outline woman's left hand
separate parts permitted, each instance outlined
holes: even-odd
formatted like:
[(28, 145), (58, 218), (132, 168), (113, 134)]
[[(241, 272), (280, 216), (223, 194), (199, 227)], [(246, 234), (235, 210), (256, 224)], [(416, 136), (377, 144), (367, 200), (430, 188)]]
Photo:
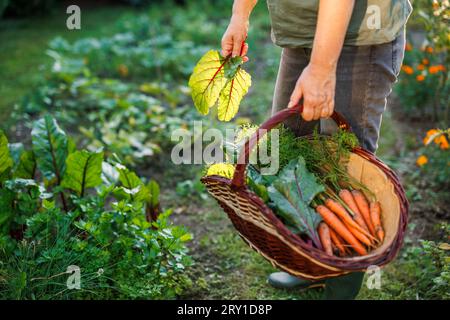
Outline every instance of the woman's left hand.
[(292, 107), (297, 105), (302, 97), (303, 99), (303, 109), (302, 116), (305, 121), (317, 120), (321, 118), (326, 118), (331, 116), (334, 109), (334, 105), (336, 78), (336, 67), (317, 65), (310, 62), (308, 66), (304, 69), (299, 78), (290, 99), (288, 107)]

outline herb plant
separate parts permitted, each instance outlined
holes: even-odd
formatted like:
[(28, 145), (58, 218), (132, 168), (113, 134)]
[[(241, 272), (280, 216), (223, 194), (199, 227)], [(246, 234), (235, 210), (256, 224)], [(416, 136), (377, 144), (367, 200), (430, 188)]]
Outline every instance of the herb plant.
[[(169, 222), (170, 210), (161, 210), (159, 202), (159, 186), (154, 180), (146, 183), (116, 159), (105, 160), (102, 150), (93, 151), (77, 150), (71, 140), (52, 117), (47, 116), (34, 122), (32, 133), (32, 150), (27, 150), (21, 144), (9, 144), (5, 135), (0, 132), (0, 262), (0, 297), (5, 298), (20, 299), (111, 298), (173, 298), (190, 283), (184, 272), (190, 261), (185, 244), (192, 236), (183, 228), (174, 226)], [(66, 285), (70, 266), (78, 266), (81, 271), (81, 290), (69, 290)]]

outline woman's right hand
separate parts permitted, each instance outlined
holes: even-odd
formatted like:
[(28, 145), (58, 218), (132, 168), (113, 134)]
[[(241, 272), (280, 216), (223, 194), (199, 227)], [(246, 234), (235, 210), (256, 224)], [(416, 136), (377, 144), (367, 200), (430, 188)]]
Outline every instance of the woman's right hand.
[(221, 44), (222, 48), (222, 56), (226, 57), (231, 54), (233, 58), (237, 56), (242, 56), (244, 62), (248, 62), (248, 57), (246, 56), (248, 49), (248, 44), (243, 42), (246, 40), (248, 31), (249, 23), (248, 19), (234, 14), (231, 18), (229, 25), (222, 38)]

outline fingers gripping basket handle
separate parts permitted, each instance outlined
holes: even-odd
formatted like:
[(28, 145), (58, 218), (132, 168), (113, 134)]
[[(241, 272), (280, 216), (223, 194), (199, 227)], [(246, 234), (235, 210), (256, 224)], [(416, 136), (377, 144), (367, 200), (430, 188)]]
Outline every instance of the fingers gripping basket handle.
[[(245, 171), (248, 164), (250, 151), (255, 147), (260, 139), (269, 131), (285, 120), (295, 115), (300, 116), (304, 106), (295, 106), (297, 107), (287, 108), (280, 111), (263, 123), (259, 128), (246, 142), (240, 152), (232, 181), (232, 185), (235, 187), (242, 187), (245, 183)], [(331, 117), (336, 123), (339, 128), (350, 131), (350, 127), (347, 121), (338, 112), (334, 111)]]

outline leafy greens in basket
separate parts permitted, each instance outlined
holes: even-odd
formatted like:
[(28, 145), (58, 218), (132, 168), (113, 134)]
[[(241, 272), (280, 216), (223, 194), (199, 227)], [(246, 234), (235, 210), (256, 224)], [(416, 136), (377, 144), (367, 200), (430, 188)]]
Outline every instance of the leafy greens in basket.
[(304, 158), (300, 156), (298, 159), (291, 160), (280, 172), (277, 177), (267, 188), (269, 198), (271, 204), (275, 209), (279, 216), (297, 233), (308, 235), (317, 248), (321, 248), (320, 241), (317, 234), (317, 227), (321, 220), (320, 216), (310, 207), (311, 201), (320, 193), (325, 191), (325, 187), (317, 181), (316, 177), (307, 170)]

